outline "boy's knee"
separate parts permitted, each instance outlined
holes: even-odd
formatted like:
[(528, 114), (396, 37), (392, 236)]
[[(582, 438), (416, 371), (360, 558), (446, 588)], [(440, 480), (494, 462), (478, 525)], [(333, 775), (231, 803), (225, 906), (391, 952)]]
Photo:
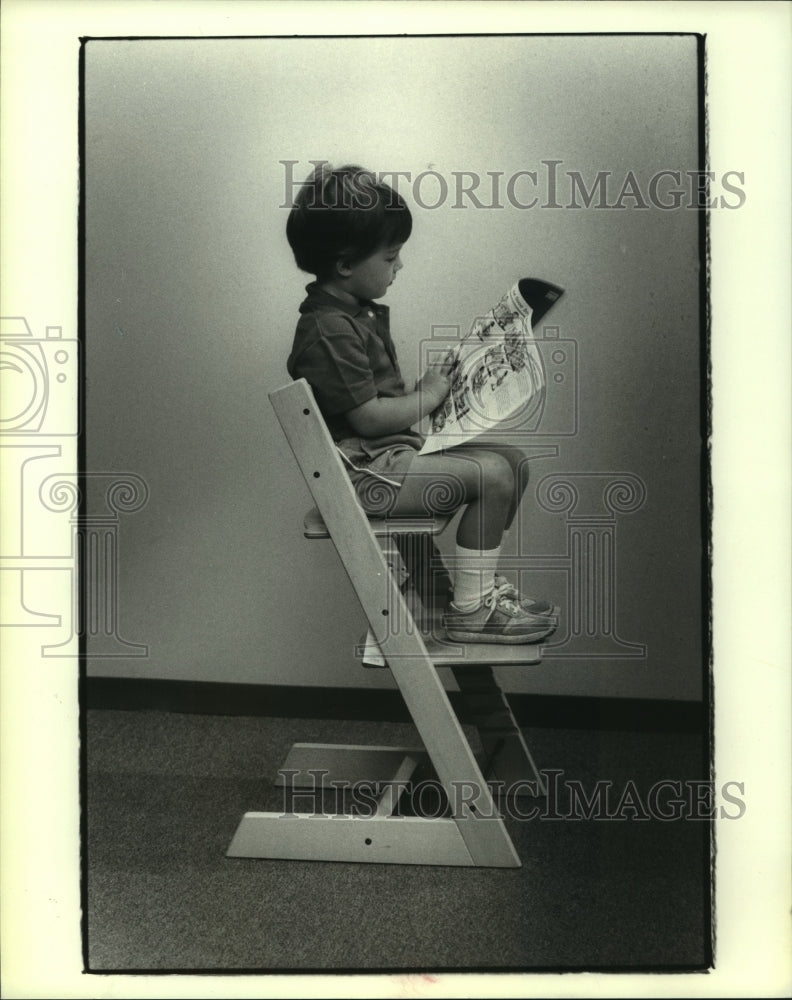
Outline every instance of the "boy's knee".
[(421, 500), (424, 510), (431, 513), (447, 515), (456, 511), (469, 500), (469, 492), (463, 479), (452, 473), (446, 473), (441, 475), (430, 477), (423, 482), (421, 489)]
[(514, 473), (515, 477), (519, 476), (522, 481), (527, 481), (529, 474), (529, 461), (524, 451), (516, 447), (506, 445), (501, 448), (500, 452), (507, 460)]
[(493, 452), (482, 452), (480, 457), (483, 484), (485, 492), (491, 492), (511, 499), (515, 485), (515, 472), (509, 461), (504, 455)]

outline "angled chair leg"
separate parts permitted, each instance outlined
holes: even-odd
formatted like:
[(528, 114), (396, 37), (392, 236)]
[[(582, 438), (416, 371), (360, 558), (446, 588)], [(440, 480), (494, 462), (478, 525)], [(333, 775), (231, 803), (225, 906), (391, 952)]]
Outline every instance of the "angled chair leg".
[(543, 777), (536, 765), (506, 698), (489, 665), (470, 668), (452, 668), (454, 676), (480, 736), (485, 755), (484, 772), (488, 780), (500, 782), (505, 793), (546, 795), (547, 791)]

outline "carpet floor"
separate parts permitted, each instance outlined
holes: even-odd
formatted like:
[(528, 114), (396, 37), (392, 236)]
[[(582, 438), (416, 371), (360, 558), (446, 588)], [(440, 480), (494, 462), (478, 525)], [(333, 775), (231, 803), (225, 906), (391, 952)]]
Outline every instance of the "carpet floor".
[[(623, 732), (536, 728), (525, 734), (539, 769), (559, 771), (557, 818), (507, 817), (506, 824), (523, 864), (518, 870), (234, 859), (225, 853), (243, 812), (283, 808), (283, 794), (271, 784), (293, 741), (415, 745), (416, 736), (410, 724), (204, 715), (92, 709), (86, 713), (83, 785), (85, 948), (89, 971), (187, 971), (586, 970), (705, 970), (710, 960), (709, 822), (699, 819), (671, 817), (668, 782), (690, 783), (706, 778), (702, 737), (693, 733)], [(575, 781), (589, 798), (598, 782), (606, 782), (612, 819), (580, 816), (571, 808), (567, 785)]]

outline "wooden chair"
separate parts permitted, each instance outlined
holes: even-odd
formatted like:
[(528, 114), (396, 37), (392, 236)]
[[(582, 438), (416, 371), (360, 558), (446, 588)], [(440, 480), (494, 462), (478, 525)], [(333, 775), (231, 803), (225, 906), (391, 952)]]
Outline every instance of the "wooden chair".
[[(364, 611), (373, 637), (400, 690), (423, 745), (416, 747), (374, 747), (297, 743), (291, 749), (275, 783), (294, 789), (324, 787), (365, 782), (383, 787), (373, 815), (343, 817), (320, 814), (249, 812), (244, 815), (228, 850), (230, 857), (243, 857), (466, 866), (520, 867), (519, 860), (488, 782), (545, 795), (544, 784), (491, 667), (498, 665), (522, 665), (540, 662), (536, 645), (463, 644), (447, 642), (419, 628), (399, 586), (398, 559), (390, 543), (395, 533), (440, 533), (449, 518), (370, 520), (363, 511), (307, 383), (303, 378), (271, 394), (269, 398), (317, 506), (305, 519), (305, 537), (332, 539)], [(392, 815), (404, 787), (431, 767), (449, 806), (438, 817)], [(483, 752), (476, 756), (457, 718), (437, 671), (450, 667), (479, 732)]]

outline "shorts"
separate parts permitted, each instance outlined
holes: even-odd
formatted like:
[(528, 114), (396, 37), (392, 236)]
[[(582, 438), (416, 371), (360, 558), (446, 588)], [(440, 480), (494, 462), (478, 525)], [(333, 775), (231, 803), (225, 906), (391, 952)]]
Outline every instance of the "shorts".
[(391, 444), (375, 443), (359, 439), (345, 440), (337, 444), (359, 503), (370, 518), (386, 518), (398, 497), (399, 490), (423, 442), (416, 434), (414, 440), (401, 440)]

